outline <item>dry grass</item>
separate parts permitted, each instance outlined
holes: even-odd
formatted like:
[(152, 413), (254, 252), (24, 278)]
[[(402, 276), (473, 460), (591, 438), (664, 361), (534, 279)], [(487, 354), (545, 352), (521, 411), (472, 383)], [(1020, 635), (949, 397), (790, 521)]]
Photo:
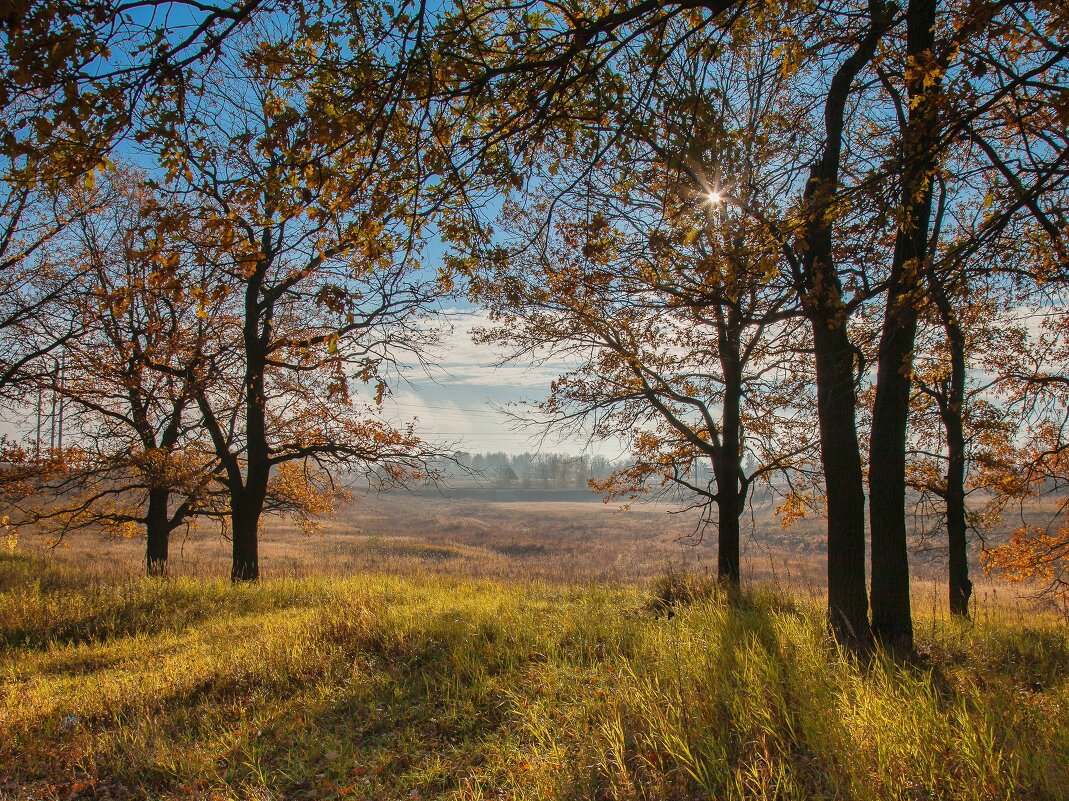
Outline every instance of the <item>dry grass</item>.
[[(431, 569), (454, 575), (503, 579), (520, 578), (571, 582), (628, 583), (647, 581), (671, 568), (698, 572), (715, 569), (715, 532), (704, 538), (695, 536), (698, 522), (696, 514), (670, 514), (668, 505), (635, 505), (630, 510), (597, 501), (499, 502), (475, 500), (452, 500), (435, 495), (396, 493), (363, 496), (336, 518), (325, 522), (322, 533), (309, 536), (280, 519), (267, 519), (261, 542), (261, 567), (266, 576), (336, 575), (373, 570), (404, 572)], [(768, 507), (758, 507), (744, 522), (743, 549), (744, 572), (748, 578), (799, 590), (823, 583), (823, 520), (804, 521), (785, 533), (779, 529)], [(58, 562), (122, 575), (137, 571), (143, 557), (143, 542), (83, 534), (64, 543), (54, 554)], [(229, 543), (209, 524), (187, 534), (175, 534), (169, 567), (174, 574), (206, 577), (228, 575)], [(31, 535), (24, 538), (23, 548), (32, 552), (37, 546)]]
[(228, 542), (206, 529), (174, 544), (168, 580), (139, 579), (142, 542), (81, 537), (48, 556), (24, 539), (19, 553), (0, 557), (0, 799), (432, 799), (955, 799), (1069, 799), (1069, 646), (1063, 621), (993, 584), (979, 583), (974, 624), (949, 619), (939, 566), (918, 562), (914, 599), (922, 662), (905, 666), (881, 660), (862, 664), (827, 641), (820, 601), (823, 573), (820, 522), (784, 534), (760, 516), (744, 543), (748, 593), (730, 603), (708, 577), (716, 556), (712, 542), (693, 544), (694, 521), (651, 506), (625, 512), (597, 503), (497, 503), (394, 495), (366, 498), (311, 538), (273, 521), (261, 546), (265, 581), (256, 586), (230, 586)]
[(1069, 785), (1069, 642), (1057, 621), (1038, 615), (1025, 627), (995, 618), (970, 626), (921, 620), (921, 664), (859, 663), (827, 641), (819, 605), (772, 591), (749, 592), (733, 604), (700, 581), (677, 598), (670, 620), (643, 590), (475, 580), (436, 573), (269, 579), (256, 586), (233, 587), (221, 580), (108, 578), (26, 557), (0, 557), (0, 799), (451, 799), (911, 799), (1064, 799)]
[[(362, 497), (335, 519), (326, 521), (320, 534), (309, 535), (279, 519), (267, 519), (260, 546), (262, 575), (269, 577), (347, 576), (359, 573), (426, 574), (505, 581), (541, 581), (553, 583), (644, 586), (671, 571), (701, 574), (716, 572), (715, 531), (704, 538), (696, 537), (696, 514), (671, 514), (668, 505), (635, 505), (629, 510), (597, 501), (495, 502), (396, 492)], [(758, 505), (745, 520), (742, 554), (744, 580), (791, 594), (819, 598), (825, 588), (824, 520), (804, 520), (786, 532), (780, 529), (769, 504)], [(143, 542), (83, 534), (46, 554), (31, 535), (23, 539), (21, 550), (99, 575), (124, 577), (141, 571)], [(229, 575), (230, 546), (217, 529), (208, 526), (173, 538), (169, 571), (174, 576), (217, 578)], [(914, 558), (914, 606), (932, 620), (948, 619), (944, 565), (936, 554)], [(992, 608), (1024, 620), (1036, 607), (1012, 587), (975, 574), (977, 614)]]

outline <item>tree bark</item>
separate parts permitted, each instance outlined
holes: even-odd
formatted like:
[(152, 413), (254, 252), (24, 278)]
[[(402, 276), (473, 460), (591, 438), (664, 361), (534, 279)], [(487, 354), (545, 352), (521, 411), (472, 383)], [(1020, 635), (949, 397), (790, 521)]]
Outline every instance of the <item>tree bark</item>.
[(950, 349), (951, 359), (951, 370), (946, 391), (939, 396), (940, 415), (946, 432), (948, 457), (945, 499), (948, 541), (949, 573), (949, 603), (951, 615), (968, 618), (972, 590), (968, 562), (967, 519), (965, 502), (966, 460), (966, 447), (963, 421), (966, 379), (966, 343), (965, 336), (951, 306), (946, 290), (932, 275), (930, 281), (933, 295), (940, 313)]
[(258, 528), (262, 502), (259, 508), (244, 498), (239, 499), (232, 497), (232, 567), (231, 578), (233, 582), (257, 581), (259, 577), (258, 548)]
[(271, 466), (269, 445), (267, 439), (265, 377), (267, 366), (267, 343), (270, 339), (272, 327), (271, 308), (261, 309), (260, 294), (266, 263), (262, 265), (246, 287), (243, 339), (246, 363), (244, 379), (245, 391), (246, 476), (242, 485), (230, 487), (233, 546), (232, 581), (256, 581), (259, 577), (258, 550), (259, 523), (263, 512)]
[(720, 580), (736, 587), (741, 583), (740, 548), (740, 527), (739, 520), (742, 510), (742, 425), (741, 421), (742, 377), (740, 338), (743, 323), (735, 309), (730, 307), (726, 316), (719, 321), (718, 332), (720, 359), (724, 383), (724, 394), (722, 416), (721, 447), (714, 463), (717, 493), (719, 538), (718, 543), (718, 575)]
[(866, 583), (865, 514), (864, 483), (856, 423), (855, 356), (842, 322), (817, 319), (813, 323), (821, 453), (826, 486), (828, 517), (828, 589), (829, 623), (839, 642), (859, 648), (867, 647), (870, 640)]
[(876, 395), (870, 437), (869, 508), (872, 551), (872, 582), (871, 597), (873, 634), (883, 646), (895, 651), (909, 652), (913, 646), (907, 528), (905, 514), (905, 455), (913, 342), (916, 330), (916, 313), (912, 309), (908, 293), (903, 296), (896, 292), (889, 297), (889, 306), (880, 345)]
[(897, 651), (913, 651), (907, 528), (905, 516), (905, 453), (912, 372), (912, 354), (916, 334), (918, 294), (928, 257), (933, 195), (931, 185), (938, 134), (937, 117), (938, 78), (933, 54), (936, 0), (911, 0), (907, 9), (906, 76), (909, 111), (903, 138), (901, 204), (905, 216), (896, 237), (878, 359), (877, 381), (870, 441), (870, 526), (872, 542), (872, 626), (874, 635), (884, 646)]
[(718, 576), (721, 581), (733, 587), (741, 586), (739, 503), (737, 498), (733, 501), (726, 499), (718, 501), (719, 526), (718, 557)]
[(717, 483), (717, 493), (716, 500), (718, 516), (718, 578), (723, 582), (736, 587), (741, 583), (740, 550), (740, 523), (739, 519), (741, 512), (740, 469), (737, 457), (733, 460), (725, 447), (714, 462), (714, 472)]
[(158, 577), (165, 575), (167, 566), (170, 524), (168, 510), (170, 491), (165, 488), (156, 488), (149, 491), (147, 511), (145, 521), (147, 538), (146, 555), (147, 576)]
[(972, 583), (969, 577), (967, 542), (967, 523), (965, 503), (965, 443), (960, 413), (945, 421), (948, 450), (946, 501), (949, 565), (949, 601), (951, 615), (968, 618), (972, 589)]

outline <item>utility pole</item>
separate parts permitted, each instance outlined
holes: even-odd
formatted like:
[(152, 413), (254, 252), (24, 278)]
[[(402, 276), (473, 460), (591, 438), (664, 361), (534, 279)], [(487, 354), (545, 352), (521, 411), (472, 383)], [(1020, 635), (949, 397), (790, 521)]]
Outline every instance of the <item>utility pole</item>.
[(42, 425), (43, 403), (43, 387), (39, 386), (38, 393), (36, 417), (35, 459), (39, 461), (41, 453), (41, 439)]
[(58, 359), (54, 359), (54, 366), (53, 383), (51, 397), (50, 422), (50, 443), (49, 448), (50, 454), (54, 454), (56, 443), (57, 413), (57, 395), (55, 381), (59, 371), (59, 364)]

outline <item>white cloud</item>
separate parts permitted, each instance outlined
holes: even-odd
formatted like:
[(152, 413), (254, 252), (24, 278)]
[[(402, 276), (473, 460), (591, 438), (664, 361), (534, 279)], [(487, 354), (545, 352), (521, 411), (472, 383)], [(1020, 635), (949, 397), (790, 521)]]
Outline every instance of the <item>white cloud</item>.
[(563, 440), (555, 435), (545, 436), (540, 426), (525, 426), (502, 409), (522, 417), (535, 415), (533, 405), (548, 396), (550, 383), (568, 369), (567, 362), (555, 361), (535, 365), (503, 362), (505, 354), (488, 345), (474, 342), (472, 337), (474, 329), (490, 324), (488, 312), (478, 309), (448, 309), (443, 311), (443, 334), (440, 346), (430, 359), (430, 373), (412, 369), (405, 373), (403, 382), (384, 403), (386, 416), (401, 423), (416, 419), (416, 430), (427, 438), (456, 443), (458, 448), (473, 451), (493, 451), (560, 450), (578, 452), (584, 449), (582, 442), (573, 437)]

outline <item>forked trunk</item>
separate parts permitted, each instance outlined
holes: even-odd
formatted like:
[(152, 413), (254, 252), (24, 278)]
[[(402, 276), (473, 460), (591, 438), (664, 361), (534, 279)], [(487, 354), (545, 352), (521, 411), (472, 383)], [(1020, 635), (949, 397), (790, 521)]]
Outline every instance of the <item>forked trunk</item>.
[(246, 475), (243, 485), (236, 476), (230, 481), (232, 535), (233, 541), (232, 581), (256, 581), (259, 577), (258, 548), (259, 523), (263, 512), (271, 467), (267, 437), (265, 375), (267, 368), (266, 343), (270, 340), (271, 322), (271, 310), (263, 311), (260, 305), (260, 291), (266, 266), (266, 262), (259, 264), (258, 271), (246, 289), (243, 334), (246, 362), (245, 379), (246, 395), (245, 399)]

